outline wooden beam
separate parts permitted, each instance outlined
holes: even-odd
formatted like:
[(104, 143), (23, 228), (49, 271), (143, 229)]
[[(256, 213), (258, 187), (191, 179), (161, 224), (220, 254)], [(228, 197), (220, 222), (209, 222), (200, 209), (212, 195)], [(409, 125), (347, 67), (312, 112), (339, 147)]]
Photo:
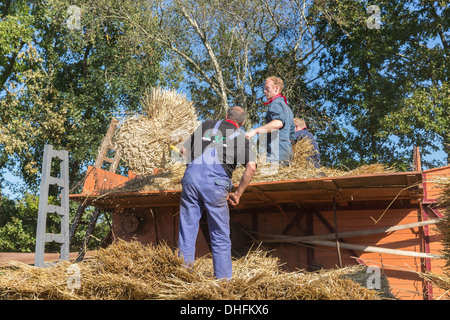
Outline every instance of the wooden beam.
[[(321, 221), (330, 232), (334, 235), (335, 231), (334, 229), (328, 222), (320, 213), (317, 209), (314, 209), (313, 212), (316, 217)], [(354, 256), (359, 256), (352, 250), (347, 250)], [(340, 241), (345, 242), (345, 240), (341, 238), (339, 238)]]
[[(111, 172), (115, 172), (117, 168), (118, 164), (120, 160), (120, 156), (119, 152), (114, 150), (112, 145), (112, 138), (114, 134), (115, 129), (119, 121), (117, 119), (113, 118), (110, 123), (109, 127), (105, 136), (102, 140), (101, 146), (94, 166), (98, 168), (102, 167), (104, 161), (105, 161), (111, 164), (109, 170)], [(114, 159), (109, 159), (106, 155), (109, 149), (110, 149), (115, 151)]]
[(423, 190), (420, 190), (420, 186), (417, 175), (408, 175), (407, 178), (407, 182), (409, 187), (408, 189), (408, 193), (410, 198), (410, 202), (413, 204), (418, 204), (420, 200)]
[(70, 227), (69, 240), (71, 243), (74, 236), (79, 223), (80, 223), (81, 219), (86, 207), (86, 205), (80, 204), (79, 205), (73, 221)]
[[(392, 232), (394, 231), (413, 228), (437, 223), (441, 221), (441, 219), (433, 219), (419, 222), (400, 225), (389, 227), (375, 228), (377, 229), (360, 230), (344, 232), (339, 232), (339, 238), (345, 238), (361, 236), (375, 234)], [(335, 233), (331, 233), (327, 234), (319, 235), (297, 237), (278, 235), (274, 235), (265, 234), (263, 235), (276, 238), (278, 239), (262, 240), (261, 241), (269, 243), (272, 242), (301, 242), (321, 240), (327, 240), (335, 238)]]
[[(307, 208), (306, 219), (306, 233), (309, 237), (313, 235), (313, 213), (311, 208)], [(314, 262), (314, 247), (312, 246), (308, 246), (306, 250), (307, 250), (307, 264), (309, 271), (312, 271), (313, 266)]]
[(337, 252), (338, 264), (339, 268), (342, 268), (342, 262), (340, 249), (340, 245), (338, 232), (337, 219), (336, 205), (335, 200), (335, 196), (333, 196), (333, 203), (334, 221), (335, 239), (336, 248)]
[[(342, 243), (339, 245), (343, 248), (351, 249), (359, 251), (370, 252), (382, 253), (387, 254), (407, 256), (425, 258), (432, 258), (437, 259), (444, 257), (440, 255), (436, 255), (428, 253), (408, 251), (404, 250), (393, 249), (380, 247), (369, 246), (359, 245), (346, 243)], [(336, 243), (332, 241), (304, 241), (309, 244), (326, 246), (331, 247), (336, 247)]]
[(414, 156), (413, 154), (414, 162), (414, 171), (422, 171), (421, 160), (420, 152), (419, 147), (414, 147)]
[(283, 209), (278, 202), (274, 200), (270, 197), (262, 190), (258, 187), (255, 186), (251, 189), (254, 194), (256, 194), (260, 199), (264, 200), (266, 199), (275, 205), (285, 217), (288, 221), (290, 220), (289, 218)]
[(304, 213), (304, 209), (303, 208), (299, 208), (299, 210), (297, 210), (294, 216), (284, 228), (283, 227), (282, 234), (285, 235), (286, 235), (293, 226), (299, 219), (300, 218), (300, 214), (302, 214)]

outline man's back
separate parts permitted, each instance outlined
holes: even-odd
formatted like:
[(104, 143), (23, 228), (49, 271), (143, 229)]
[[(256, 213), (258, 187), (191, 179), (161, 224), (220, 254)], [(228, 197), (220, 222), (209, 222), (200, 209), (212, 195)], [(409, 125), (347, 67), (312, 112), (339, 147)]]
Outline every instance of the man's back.
[(255, 156), (250, 147), (249, 141), (245, 137), (238, 129), (235, 125), (227, 121), (220, 121), (206, 120), (198, 127), (190, 138), (184, 143), (184, 147), (190, 154), (188, 164), (192, 163), (194, 164), (198, 163), (203, 153), (208, 149), (213, 148), (217, 150), (217, 161), (223, 168), (230, 179), (233, 172), (238, 164), (246, 164), (250, 161), (255, 161)]

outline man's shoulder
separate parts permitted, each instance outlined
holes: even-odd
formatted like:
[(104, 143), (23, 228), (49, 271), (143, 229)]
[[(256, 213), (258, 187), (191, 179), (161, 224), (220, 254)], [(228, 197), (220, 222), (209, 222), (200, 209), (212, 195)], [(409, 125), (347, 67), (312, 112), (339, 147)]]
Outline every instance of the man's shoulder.
[(214, 127), (214, 124), (218, 121), (215, 121), (211, 119), (206, 119), (208, 120), (204, 120), (202, 123), (203, 126), (208, 126), (213, 125)]
[(217, 122), (217, 121), (209, 119), (208, 119), (201, 122), (200, 127), (201, 127), (203, 132), (214, 128)]
[(305, 136), (309, 136), (312, 134), (306, 129), (302, 129), (304, 130), (300, 130), (296, 131), (296, 135), (300, 137), (300, 136), (305, 137)]
[(307, 130), (300, 130), (295, 132), (296, 136), (296, 140), (304, 139), (305, 138), (309, 139), (313, 142), (315, 142), (316, 141), (314, 135), (306, 129)]
[(286, 105), (286, 104), (283, 97), (278, 97), (274, 99), (269, 105), (269, 107), (276, 106), (282, 106)]
[(284, 114), (292, 113), (292, 111), (286, 103), (283, 97), (278, 97), (272, 101), (269, 105), (268, 111), (272, 111), (278, 113), (286, 113)]
[(276, 98), (272, 101), (272, 103), (276, 103), (283, 106), (287, 106), (287, 104), (285, 98), (286, 97), (281, 96)]
[(276, 99), (270, 103), (268, 108), (267, 110), (267, 114), (278, 114), (278, 115), (286, 113), (284, 111), (285, 109), (283, 105), (284, 101), (275, 101), (279, 99)]

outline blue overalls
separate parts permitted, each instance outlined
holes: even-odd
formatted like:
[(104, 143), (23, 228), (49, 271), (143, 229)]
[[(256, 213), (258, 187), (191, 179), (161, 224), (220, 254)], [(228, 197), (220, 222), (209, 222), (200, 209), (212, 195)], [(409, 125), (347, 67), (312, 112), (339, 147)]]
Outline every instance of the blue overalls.
[[(188, 164), (183, 179), (181, 180), (182, 188), (180, 207), (179, 232), (179, 253), (188, 265), (195, 260), (195, 245), (199, 227), (199, 221), (205, 208), (210, 235), (215, 278), (225, 278), (230, 279), (232, 275), (230, 230), (229, 223), (229, 210), (227, 202), (227, 197), (233, 186), (231, 181), (219, 160), (217, 148), (227, 147), (223, 142), (237, 137), (240, 133), (236, 131), (225, 139), (221, 139), (220, 143), (211, 142), (201, 155)], [(215, 136), (221, 121), (215, 124), (211, 137)], [(201, 140), (212, 139), (207, 136)]]

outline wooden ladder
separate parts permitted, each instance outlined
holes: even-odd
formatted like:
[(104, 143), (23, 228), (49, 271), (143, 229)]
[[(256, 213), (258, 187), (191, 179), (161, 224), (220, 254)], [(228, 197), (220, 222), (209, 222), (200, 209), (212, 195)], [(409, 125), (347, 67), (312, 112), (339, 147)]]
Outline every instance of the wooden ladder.
[[(106, 134), (102, 141), (102, 142), (94, 167), (101, 168), (105, 162), (110, 163), (109, 170), (111, 172), (115, 172), (117, 168), (120, 161), (120, 154), (116, 150), (114, 157), (112, 159), (107, 156), (108, 151), (113, 150), (115, 151), (112, 142), (112, 138), (116, 127), (118, 123), (118, 120), (113, 118), (110, 124)], [(92, 233), (94, 229), (101, 211), (100, 208), (96, 207), (90, 219), (86, 233), (83, 240), (83, 244), (79, 252), (75, 261), (78, 262), (82, 261), (86, 252), (87, 247), (90, 241)], [(86, 208), (86, 205), (80, 204), (77, 210), (76, 214), (72, 223), (70, 227), (70, 240), (71, 242), (75, 234), (77, 228), (81, 221), (81, 218)]]

